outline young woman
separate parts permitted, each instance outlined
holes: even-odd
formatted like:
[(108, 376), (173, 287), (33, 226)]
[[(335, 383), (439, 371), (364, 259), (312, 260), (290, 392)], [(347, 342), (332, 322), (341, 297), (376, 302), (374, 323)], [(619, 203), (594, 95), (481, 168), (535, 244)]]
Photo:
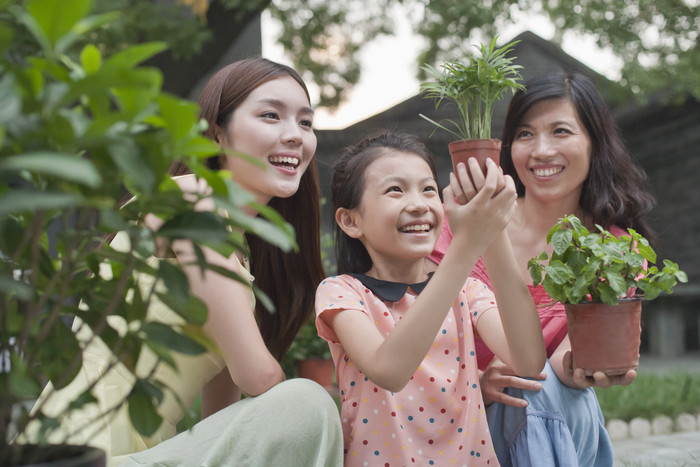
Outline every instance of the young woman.
[[(336, 245), (339, 276), (327, 278), (318, 286), (316, 298), (317, 327), (321, 336), (329, 342), (337, 370), (345, 445), (345, 462), (347, 466), (376, 465), (496, 465), (479, 388), (474, 345), (474, 328), (490, 348), (522, 376), (538, 375), (544, 363), (544, 350), (537, 312), (524, 284), (513, 265), (510, 247), (503, 231), (515, 208), (515, 189), (511, 177), (504, 177), (493, 163), (485, 177), (479, 177), (479, 191), (467, 204), (460, 181), (451, 173), (451, 184), (444, 189), (445, 211), (456, 234), (441, 264), (431, 276), (432, 267), (428, 258), (442, 229), (443, 211), (438, 191), (433, 159), (424, 146), (413, 138), (385, 132), (353, 145), (334, 165), (332, 187), (336, 224)], [(480, 281), (467, 278), (478, 256), (483, 255), (494, 277), (493, 294)], [(469, 178), (462, 164), (457, 175), (463, 184)], [(495, 195), (497, 186), (506, 187)]]
[[(226, 258), (204, 247), (207, 262), (226, 268), (254, 282), (273, 300), (277, 313), (270, 313), (256, 303), (249, 287), (211, 271), (202, 273), (197, 265), (184, 267), (193, 292), (208, 305), (208, 318), (203, 329), (220, 350), (193, 357), (176, 355), (177, 374), (165, 365), (156, 366), (156, 378), (167, 381), (176, 394), (168, 393), (159, 410), (164, 422), (153, 436), (146, 439), (131, 429), (126, 410), (120, 410), (101, 431), (82, 441), (105, 448), (113, 465), (196, 465), (239, 466), (277, 465), (336, 466), (342, 463), (342, 433), (335, 404), (324, 389), (309, 380), (286, 381), (280, 362), (300, 327), (305, 323), (313, 309), (313, 289), (323, 277), (319, 241), (319, 188), (314, 156), (317, 141), (312, 128), (313, 115), (305, 83), (292, 68), (260, 58), (237, 61), (214, 74), (200, 95), (201, 114), (209, 124), (206, 136), (228, 149), (251, 155), (260, 165), (239, 157), (223, 155), (209, 160), (211, 168), (229, 169), (235, 182), (253, 194), (258, 203), (272, 206), (295, 227), (299, 244), (299, 253), (285, 253), (253, 236), (248, 236), (250, 262), (238, 253)], [(127, 371), (119, 367), (105, 376), (95, 390), (99, 410), (107, 411), (129, 392), (132, 379)], [(201, 391), (203, 420), (190, 431), (176, 435), (175, 427), (182, 416), (182, 406), (188, 406)], [(83, 373), (87, 382), (108, 357), (109, 350), (96, 343), (85, 350)], [(208, 186), (180, 165), (172, 171), (183, 192), (206, 194)], [(168, 257), (187, 265), (196, 258), (190, 242), (175, 243)], [(166, 323), (177, 323), (177, 315), (158, 301), (149, 310), (149, 318)], [(156, 363), (154, 355), (146, 354), (138, 361), (137, 372), (150, 371)], [(111, 243), (116, 248), (127, 248), (127, 235), (117, 235)], [(214, 210), (213, 200), (204, 197), (196, 209)], [(145, 221), (153, 228), (158, 228), (158, 220), (151, 216)]]
[[(538, 381), (520, 378), (479, 341), (477, 345), (483, 395), (487, 403), (496, 402), (489, 407), (489, 424), (501, 465), (572, 465), (599, 466), (612, 465), (612, 449), (592, 386), (606, 387), (615, 384), (629, 384), (636, 376), (634, 370), (613, 379), (600, 372), (586, 378), (582, 370), (571, 368), (570, 344), (567, 337), (566, 315), (562, 304), (553, 304), (541, 285), (533, 288), (526, 263), (546, 248), (551, 256), (551, 246), (546, 245), (546, 233), (563, 215), (575, 213), (592, 231), (597, 223), (617, 235), (623, 235), (629, 226), (650, 238), (652, 233), (645, 217), (653, 205), (653, 199), (644, 189), (645, 174), (633, 162), (622, 141), (605, 103), (589, 79), (579, 74), (554, 74), (535, 78), (526, 84), (526, 91), (517, 91), (510, 103), (505, 122), (501, 160), (503, 171), (514, 178), (519, 197), (515, 214), (506, 228), (521, 277), (525, 280), (538, 308), (549, 361)], [(445, 228), (431, 258), (438, 263), (452, 236)], [(482, 261), (478, 261), (471, 275), (491, 286), (490, 278)]]

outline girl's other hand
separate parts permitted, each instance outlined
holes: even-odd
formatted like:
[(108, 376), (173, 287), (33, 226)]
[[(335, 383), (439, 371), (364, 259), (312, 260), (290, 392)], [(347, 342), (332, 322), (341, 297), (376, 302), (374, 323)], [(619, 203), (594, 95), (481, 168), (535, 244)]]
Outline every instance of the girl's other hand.
[[(488, 159), (486, 177), (479, 175), (480, 171), (475, 160), (469, 159), (470, 171), (473, 165), (479, 173), (472, 170), (476, 182), (471, 182), (463, 164), (458, 164), (458, 174), (450, 173), (450, 183), (443, 192), (443, 198), (445, 202), (445, 211), (453, 233), (453, 241), (458, 238), (472, 243), (471, 247), (480, 252), (484, 251), (497, 236), (501, 233), (510, 220), (516, 208), (517, 195), (513, 179), (508, 176), (504, 176), (496, 164)], [(499, 182), (504, 184), (500, 192), (496, 193)]]

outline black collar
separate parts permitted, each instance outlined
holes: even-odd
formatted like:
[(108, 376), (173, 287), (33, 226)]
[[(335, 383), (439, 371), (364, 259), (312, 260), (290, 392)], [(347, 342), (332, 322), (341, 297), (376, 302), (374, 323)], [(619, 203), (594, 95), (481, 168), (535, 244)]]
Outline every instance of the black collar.
[(433, 273), (431, 272), (426, 280), (422, 282), (413, 284), (408, 284), (377, 279), (363, 274), (352, 273), (348, 274), (359, 280), (362, 284), (368, 288), (376, 295), (385, 301), (394, 302), (398, 302), (406, 293), (409, 286), (419, 295), (432, 277)]

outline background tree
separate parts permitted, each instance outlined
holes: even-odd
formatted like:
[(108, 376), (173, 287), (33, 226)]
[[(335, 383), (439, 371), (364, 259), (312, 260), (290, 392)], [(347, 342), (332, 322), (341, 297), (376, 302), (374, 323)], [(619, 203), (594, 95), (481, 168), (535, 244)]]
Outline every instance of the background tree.
[(396, 6), (402, 6), (401, 13), (410, 12), (407, 18), (416, 33), (425, 38), (425, 47), (418, 55), (416, 74), (421, 63), (436, 64), (456, 57), (473, 43), (494, 37), (502, 28), (519, 20), (524, 13), (538, 13), (550, 19), (555, 28), (554, 43), (560, 43), (567, 32), (591, 34), (601, 48), (610, 47), (623, 61), (620, 83), (627, 92), (643, 98), (663, 88), (665, 97), (682, 98), (688, 94), (700, 98), (700, 52), (697, 45), (700, 17), (696, 0), (669, 0), (654, 2), (643, 0), (589, 0), (575, 4), (560, 0), (497, 0), (473, 2), (449, 0), (96, 0), (97, 11), (120, 10), (124, 16), (117, 24), (94, 33), (92, 40), (98, 40), (107, 48), (151, 40), (166, 40), (170, 49), (148, 62), (164, 71), (164, 89), (179, 95), (186, 95), (202, 73), (210, 69), (250, 21), (266, 9), (282, 24), (280, 42), (290, 55), (294, 65), (319, 86), (321, 106), (338, 106), (352, 85), (358, 82), (361, 72), (357, 57), (364, 44), (383, 34), (391, 34), (395, 28)]

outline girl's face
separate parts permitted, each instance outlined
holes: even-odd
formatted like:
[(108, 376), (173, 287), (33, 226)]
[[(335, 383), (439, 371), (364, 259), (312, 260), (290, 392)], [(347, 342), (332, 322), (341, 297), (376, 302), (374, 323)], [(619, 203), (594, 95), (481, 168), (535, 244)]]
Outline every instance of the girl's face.
[(433, 249), (441, 229), (443, 212), (436, 181), (428, 164), (420, 157), (414, 154), (385, 149), (382, 155), (375, 159), (365, 170), (365, 184), (360, 206), (347, 211), (354, 224), (350, 231), (343, 229), (351, 236), (361, 240), (368, 252), (375, 266), (381, 263), (390, 265), (416, 261), (429, 255)]
[(253, 157), (263, 165), (259, 166), (237, 156), (227, 156), (225, 168), (233, 172), (233, 179), (241, 186), (255, 195), (257, 201), (266, 205), (272, 197), (286, 198), (296, 193), (302, 176), (315, 153), (317, 141), (312, 128), (313, 112), (303, 89), (292, 77), (282, 77), (267, 82), (256, 88), (234, 111), (227, 126), (219, 136), (219, 140), (222, 145)]
[(568, 99), (549, 99), (537, 103), (527, 112), (520, 125), (516, 128), (511, 150), (513, 163), (519, 177), (526, 189), (526, 196), (532, 196), (543, 202), (568, 201), (578, 206), (582, 187), (589, 174), (591, 159), (591, 141), (572, 104)]

